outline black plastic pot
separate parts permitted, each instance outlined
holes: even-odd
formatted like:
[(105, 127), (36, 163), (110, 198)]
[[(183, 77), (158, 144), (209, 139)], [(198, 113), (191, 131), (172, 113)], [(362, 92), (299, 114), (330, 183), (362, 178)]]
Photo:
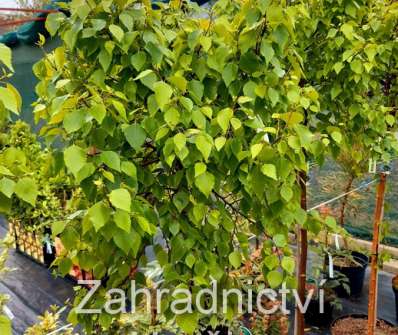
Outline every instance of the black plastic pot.
[(334, 266), (334, 270), (339, 272), (346, 276), (349, 281), (350, 290), (349, 294), (344, 288), (342, 284), (334, 289), (336, 293), (339, 297), (350, 297), (348, 296), (356, 297), (360, 296), (362, 292), (366, 270), (369, 262), (369, 258), (364, 254), (354, 251), (353, 250), (352, 255), (355, 261), (359, 263), (359, 266), (346, 267)]
[(396, 312), (396, 319), (398, 322), (398, 289), (397, 289), (393, 287), (393, 291), (395, 296), (395, 300)]
[(224, 326), (218, 326), (214, 329), (210, 327), (209, 327), (205, 330), (200, 333), (203, 335), (208, 335), (212, 334), (223, 335), (229, 335), (228, 332), (228, 327)]
[[(368, 319), (368, 315), (364, 314), (347, 314), (349, 315), (344, 315), (339, 317), (334, 320), (330, 328), (331, 332), (332, 335), (334, 335), (332, 331), (333, 328), (335, 324), (339, 321), (347, 318), (364, 319)], [(382, 321), (386, 324), (393, 327), (395, 326), (390, 322), (387, 321), (383, 319), (379, 319), (377, 320)]]
[(312, 299), (310, 302), (307, 310), (305, 314), (305, 321), (307, 325), (314, 326), (320, 328), (325, 328), (329, 326), (333, 320), (333, 315), (334, 307), (329, 301), (325, 301), (324, 306), (324, 310), (322, 314), (320, 311), (320, 304), (319, 300)]
[(54, 260), (55, 260), (56, 256), (56, 250), (54, 246), (51, 246), (52, 253), (49, 253), (46, 245), (44, 245), (43, 248), (44, 264), (46, 267), (50, 267)]

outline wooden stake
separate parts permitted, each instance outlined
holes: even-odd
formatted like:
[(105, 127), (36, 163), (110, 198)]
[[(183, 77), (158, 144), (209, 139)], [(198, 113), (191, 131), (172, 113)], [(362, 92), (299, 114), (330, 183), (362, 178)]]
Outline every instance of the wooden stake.
[[(297, 275), (298, 285), (298, 295), (302, 304), (305, 300), (306, 286), (307, 262), (308, 246), (308, 241), (307, 230), (298, 227), (297, 239), (297, 243), (298, 267)], [(305, 325), (304, 314), (300, 310), (296, 303), (295, 324), (295, 335), (305, 335)], [(305, 172), (300, 172), (298, 177), (301, 188), (301, 208), (307, 211), (307, 191), (306, 186), (307, 176)]]
[(372, 248), (371, 261), (369, 294), (368, 317), (368, 335), (375, 335), (377, 316), (377, 302), (378, 280), (378, 265), (380, 226), (383, 219), (384, 209), (384, 202), (385, 190), (387, 174), (384, 172), (380, 174), (380, 180), (377, 189), (376, 201), (376, 205), (374, 219), (373, 235)]

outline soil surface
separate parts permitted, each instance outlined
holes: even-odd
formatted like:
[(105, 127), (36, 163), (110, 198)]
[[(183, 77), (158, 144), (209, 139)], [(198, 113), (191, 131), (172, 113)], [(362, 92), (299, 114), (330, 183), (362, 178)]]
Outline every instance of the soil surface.
[[(338, 320), (332, 328), (332, 335), (351, 335), (366, 334), (367, 330), (367, 319), (349, 317), (344, 319)], [(383, 321), (378, 321), (376, 330), (375, 335), (398, 335), (398, 327), (394, 327), (389, 325)]]

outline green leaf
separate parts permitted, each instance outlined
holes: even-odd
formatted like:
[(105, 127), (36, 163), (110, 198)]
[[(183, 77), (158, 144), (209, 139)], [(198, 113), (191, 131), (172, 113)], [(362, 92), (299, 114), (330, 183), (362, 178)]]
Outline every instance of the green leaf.
[(289, 126), (293, 126), (300, 123), (304, 120), (304, 115), (298, 112), (289, 112), (287, 113), (280, 113), (282, 114), (276, 113), (272, 115), (273, 118), (277, 118), (283, 120)]
[(263, 39), (261, 45), (260, 51), (261, 55), (265, 58), (267, 65), (271, 61), (275, 54), (275, 52), (273, 48), (271, 43), (265, 39)]
[(264, 144), (263, 143), (260, 143), (252, 145), (250, 149), (251, 153), (253, 159), (258, 156), (258, 155), (262, 150), (264, 146)]
[(114, 207), (125, 211), (129, 213), (131, 209), (131, 196), (128, 190), (124, 189), (116, 189), (111, 192), (109, 196), (110, 201)]
[(50, 13), (47, 17), (45, 22), (45, 26), (46, 30), (50, 33), (51, 36), (55, 36), (59, 28), (61, 23), (62, 23), (66, 16), (62, 13), (60, 12), (56, 12), (58, 13)]
[(268, 177), (272, 179), (276, 180), (278, 179), (277, 176), (276, 169), (275, 165), (271, 164), (264, 164), (261, 168), (261, 172)]
[(173, 139), (175, 145), (178, 150), (179, 151), (181, 151), (184, 147), (185, 149), (187, 138), (186, 140), (186, 136), (182, 133), (179, 133), (175, 135)]
[(139, 125), (135, 124), (127, 127), (123, 129), (123, 133), (124, 133), (126, 139), (132, 148), (133, 148), (137, 151), (140, 149), (145, 142), (145, 141), (147, 137), (145, 130)]
[(69, 258), (65, 258), (61, 260), (58, 266), (58, 268), (62, 276), (66, 276), (71, 271), (73, 263), (72, 262)]
[(102, 123), (106, 115), (106, 109), (104, 105), (102, 104), (95, 104), (97, 105), (93, 105), (89, 110), (89, 112), (93, 117), (99, 124), (103, 124)]
[(272, 106), (274, 106), (278, 103), (279, 99), (279, 93), (274, 88), (270, 87), (268, 90), (268, 96), (271, 101)]
[(80, 109), (81, 110), (76, 110), (70, 113), (66, 114), (63, 121), (64, 127), (67, 133), (70, 133), (78, 131), (84, 124), (85, 120), (85, 113), (84, 111)]
[(0, 334), (5, 335), (12, 335), (12, 327), (11, 320), (4, 315), (0, 315)]
[(217, 138), (216, 138), (215, 142), (215, 146), (218, 152), (219, 151), (222, 149), (226, 142), (226, 138), (222, 136)]
[(228, 130), (230, 121), (233, 116), (233, 110), (230, 108), (226, 108), (222, 110), (217, 114), (217, 122), (221, 128), (223, 132), (224, 135), (227, 131)]
[(280, 193), (283, 199), (287, 202), (288, 202), (292, 199), (293, 195), (293, 193), (292, 189), (289, 185), (285, 184), (284, 183), (281, 189)]
[(113, 239), (116, 245), (127, 255), (131, 249), (132, 250), (134, 248), (133, 239), (131, 238), (131, 234), (130, 234), (125, 231), (121, 229), (115, 229), (114, 233), (113, 234)]
[(133, 79), (136, 80), (140, 80), (146, 77), (151, 74), (153, 74), (153, 70), (149, 69), (142, 71), (138, 76)]
[(271, 270), (272, 270), (276, 269), (279, 265), (279, 258), (275, 255), (273, 254), (265, 257), (263, 262), (268, 269)]
[(344, 64), (342, 62), (338, 62), (336, 63), (335, 63), (333, 68), (337, 75), (338, 74), (339, 74), (344, 67)]
[(0, 87), (0, 100), (4, 105), (5, 108), (10, 111), (18, 115), (20, 110), (20, 107), (18, 103), (19, 99), (19, 98), (16, 94), (16, 93), (15, 89), (12, 89), (10, 85), (5, 86), (7, 87)]
[(146, 62), (147, 59), (146, 54), (145, 52), (141, 51), (138, 52), (132, 56), (131, 55), (130, 61), (134, 68), (138, 71), (140, 71)]
[(341, 27), (340, 29), (343, 33), (347, 39), (352, 40), (353, 38), (353, 27), (352, 25), (348, 23), (344, 23)]
[(295, 260), (291, 257), (283, 257), (281, 264), (282, 268), (287, 272), (292, 275), (294, 273), (295, 267)]
[(342, 92), (342, 88), (341, 88), (340, 84), (336, 83), (335, 82), (331, 90), (331, 95), (332, 99), (334, 99)]
[(165, 105), (169, 103), (173, 92), (172, 88), (166, 83), (161, 81), (162, 82), (158, 82), (154, 83), (153, 87), (155, 94), (155, 98), (158, 105), (161, 110), (163, 110), (165, 106)]
[(170, 128), (173, 129), (180, 121), (180, 115), (179, 111), (175, 108), (170, 108), (165, 112), (164, 117), (165, 121)]
[(17, 196), (21, 199), (35, 207), (36, 200), (38, 195), (38, 188), (36, 182), (32, 179), (28, 177), (24, 177), (24, 178), (18, 180), (18, 182), (16, 183), (14, 191)]
[(237, 64), (231, 63), (224, 68), (222, 75), (222, 77), (227, 87), (229, 87), (232, 82), (237, 78), (238, 68)]
[(51, 227), (51, 231), (53, 236), (59, 236), (64, 230), (66, 226), (67, 222), (68, 221), (56, 221), (52, 223)]
[(126, 109), (124, 105), (124, 104), (119, 101), (115, 99), (112, 99), (112, 104), (120, 116), (125, 120), (127, 120)]
[(287, 244), (287, 240), (285, 235), (281, 234), (277, 234), (273, 237), (273, 241), (276, 247), (282, 248), (286, 246)]
[(173, 198), (173, 202), (176, 207), (180, 213), (185, 209), (189, 202), (189, 194), (183, 191), (179, 191)]
[(121, 42), (123, 40), (124, 34), (124, 33), (123, 29), (116, 25), (112, 24), (109, 27), (109, 29), (111, 33), (118, 42)]
[(185, 263), (188, 267), (192, 269), (192, 268), (196, 261), (196, 257), (191, 253), (190, 254), (189, 253), (185, 259)]
[(340, 143), (341, 143), (342, 140), (342, 136), (340, 132), (336, 131), (335, 131), (331, 133), (331, 136), (335, 142)]
[(188, 91), (194, 100), (198, 103), (200, 103), (203, 97), (204, 90), (204, 86), (201, 82), (196, 80), (193, 80), (188, 83)]
[(3, 193), (0, 193), (0, 213), (3, 214), (9, 214), (11, 210), (12, 200), (4, 195)]
[(285, 26), (281, 25), (280, 25), (274, 30), (273, 35), (273, 37), (282, 50), (284, 49), (288, 41), (289, 37), (289, 33)]
[(0, 43), (0, 62), (4, 64), (10, 71), (14, 71), (12, 64), (12, 53), (10, 48), (4, 44), (2, 43)]
[(211, 173), (207, 172), (206, 172), (195, 178), (195, 184), (198, 188), (204, 195), (209, 196), (214, 187), (215, 183), (215, 178)]
[(205, 117), (199, 109), (195, 109), (192, 113), (192, 120), (195, 125), (198, 129), (204, 130), (206, 127), (206, 119)]
[(128, 233), (130, 232), (131, 228), (131, 221), (130, 216), (128, 212), (120, 209), (117, 209), (114, 214), (114, 220), (117, 226), (122, 229)]
[(120, 159), (119, 155), (115, 152), (111, 151), (105, 151), (100, 154), (100, 158), (102, 162), (110, 168), (120, 172)]
[(154, 228), (146, 218), (142, 216), (137, 216), (136, 219), (139, 225), (143, 231), (151, 235), (153, 235), (156, 231), (157, 230), (152, 228)]
[(73, 145), (64, 150), (64, 159), (66, 167), (76, 176), (79, 171), (86, 163), (86, 155), (85, 151), (81, 148), (75, 145)]
[(363, 66), (361, 61), (358, 59), (356, 59), (350, 63), (350, 67), (354, 73), (355, 72), (357, 74), (362, 74), (363, 70)]
[(206, 164), (205, 164), (201, 162), (195, 164), (195, 177), (197, 177), (204, 173), (205, 171), (206, 173), (207, 168)]
[(192, 335), (198, 327), (198, 317), (196, 313), (187, 313), (185, 314), (181, 314), (176, 316), (176, 322), (178, 326), (181, 330), (189, 335)]
[(195, 139), (195, 144), (198, 149), (201, 153), (206, 162), (208, 159), (211, 153), (213, 144), (212, 142), (212, 138), (210, 136), (202, 134), (199, 134)]
[(104, 47), (99, 54), (98, 59), (105, 73), (107, 71), (112, 61), (112, 54), (110, 54)]
[(388, 114), (387, 116), (386, 114), (385, 120), (386, 118), (386, 123), (391, 126), (394, 126), (396, 122), (396, 120), (394, 116), (390, 114)]
[(127, 175), (135, 180), (137, 179), (137, 169), (135, 165), (132, 162), (128, 161), (123, 161), (121, 165), (121, 171)]
[(14, 192), (15, 186), (15, 182), (9, 178), (3, 177), (0, 181), (0, 192), (2, 192), (6, 197), (11, 198), (11, 197)]
[(88, 215), (90, 219), (90, 220), (94, 226), (96, 231), (97, 231), (101, 228), (109, 221), (110, 217), (110, 211), (109, 207), (105, 206), (103, 202), (101, 201), (91, 207), (88, 211)]
[(242, 265), (242, 258), (240, 252), (236, 251), (233, 251), (229, 256), (229, 261), (232, 266), (236, 269), (240, 268)]
[(134, 23), (133, 17), (130, 15), (126, 13), (121, 13), (119, 16), (120, 20), (123, 24), (129, 31), (133, 29)]
[(267, 280), (269, 284), (272, 289), (279, 287), (282, 284), (283, 280), (283, 274), (277, 271), (270, 271), (267, 275)]

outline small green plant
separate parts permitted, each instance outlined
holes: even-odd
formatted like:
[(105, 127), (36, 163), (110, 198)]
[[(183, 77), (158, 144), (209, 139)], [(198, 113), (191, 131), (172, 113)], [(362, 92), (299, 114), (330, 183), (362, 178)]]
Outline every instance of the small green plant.
[[(11, 321), (8, 316), (4, 312), (5, 306), (9, 300), (9, 296), (5, 294), (0, 293), (0, 333), (3, 335), (11, 335), (12, 333)], [(0, 279), (12, 270), (6, 266), (6, 262), (8, 257), (9, 249), (12, 244), (12, 239), (8, 236), (0, 241)]]
[(39, 322), (36, 324), (30, 327), (25, 331), (24, 335), (46, 335), (53, 332), (57, 331), (56, 334), (59, 335), (74, 335), (73, 327), (69, 326), (65, 326), (61, 319), (61, 314), (65, 311), (66, 307), (60, 308), (56, 306), (51, 306), (49, 311), (47, 311), (41, 316), (39, 316)]

